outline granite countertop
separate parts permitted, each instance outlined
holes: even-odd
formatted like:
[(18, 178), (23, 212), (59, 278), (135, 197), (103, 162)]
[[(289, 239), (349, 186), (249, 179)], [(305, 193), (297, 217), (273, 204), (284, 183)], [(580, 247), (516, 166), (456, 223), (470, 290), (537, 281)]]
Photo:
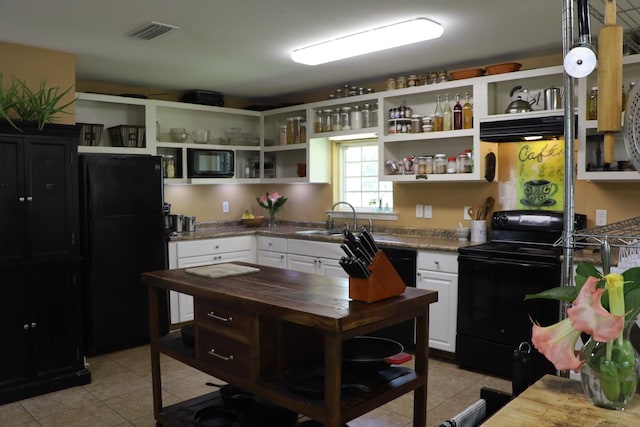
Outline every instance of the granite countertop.
[[(343, 237), (339, 235), (335, 236), (300, 234), (296, 232), (320, 228), (311, 226), (283, 224), (273, 228), (269, 228), (265, 225), (258, 227), (247, 227), (243, 225), (230, 224), (217, 226), (198, 226), (195, 232), (178, 233), (170, 237), (170, 241), (184, 241), (213, 238), (232, 237), (247, 235), (257, 235), (323, 242), (338, 243), (342, 242)], [(393, 231), (373, 232), (374, 238), (379, 245), (385, 246), (423, 250), (431, 250), (455, 252), (461, 247), (477, 244), (472, 242), (458, 240), (455, 234), (455, 230), (436, 230), (420, 229), (411, 234), (404, 232)], [(590, 262), (597, 266), (601, 263), (600, 253), (589, 250), (575, 250), (574, 255), (574, 262)]]

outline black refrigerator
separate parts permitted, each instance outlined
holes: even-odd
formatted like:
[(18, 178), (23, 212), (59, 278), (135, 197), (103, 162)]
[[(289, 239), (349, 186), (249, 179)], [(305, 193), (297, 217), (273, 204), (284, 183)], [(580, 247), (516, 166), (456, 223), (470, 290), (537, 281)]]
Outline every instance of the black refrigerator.
[[(149, 343), (148, 293), (146, 285), (141, 282), (141, 272), (167, 269), (167, 239), (164, 222), (163, 201), (163, 175), (162, 160), (161, 156), (83, 154), (80, 158), (81, 235), (83, 252), (83, 294), (86, 313), (86, 350), (88, 355), (95, 355)], [(167, 295), (161, 300), (162, 323), (160, 327), (162, 333), (166, 334), (169, 322)]]

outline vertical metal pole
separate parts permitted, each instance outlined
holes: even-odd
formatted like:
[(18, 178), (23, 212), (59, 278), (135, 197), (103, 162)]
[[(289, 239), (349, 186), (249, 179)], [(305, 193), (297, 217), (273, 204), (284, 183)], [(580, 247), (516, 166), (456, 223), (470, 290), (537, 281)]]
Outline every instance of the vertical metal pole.
[[(575, 211), (574, 196), (574, 137), (575, 124), (573, 101), (573, 80), (565, 70), (563, 74), (564, 96), (564, 124), (565, 146), (564, 191), (564, 202), (563, 247), (563, 258), (561, 282), (561, 286), (570, 286), (573, 282), (573, 240)], [(563, 17), (563, 59), (574, 45), (573, 14), (573, 0), (564, 0)], [(567, 303), (560, 303), (560, 319), (566, 318)], [(566, 370), (558, 371), (559, 376), (568, 378), (570, 373)]]
[[(565, 70), (563, 75), (564, 93), (564, 124), (565, 146), (564, 193), (564, 209), (563, 252), (564, 260), (561, 286), (570, 286), (573, 281), (573, 241), (575, 210), (574, 195), (574, 153), (575, 125), (573, 79)], [(573, 0), (564, 0), (563, 19), (563, 58), (574, 45), (573, 14)], [(564, 308), (561, 314), (561, 318), (566, 317)]]

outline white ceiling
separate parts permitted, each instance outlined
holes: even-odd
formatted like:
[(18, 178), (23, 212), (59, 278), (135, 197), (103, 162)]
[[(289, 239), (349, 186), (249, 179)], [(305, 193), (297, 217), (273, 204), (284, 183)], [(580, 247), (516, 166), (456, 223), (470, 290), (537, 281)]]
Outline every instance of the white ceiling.
[[(409, 72), (433, 71), (444, 67), (451, 70), (562, 52), (563, 0), (243, 0), (0, 0), (0, 40), (72, 53), (77, 56), (77, 79), (177, 90), (199, 89), (219, 91), (226, 95), (262, 98), (318, 88), (339, 87), (346, 83), (376, 80)], [(338, 36), (419, 16), (427, 17), (442, 24), (445, 29), (442, 38), (388, 51), (312, 67), (293, 63), (288, 56), (291, 50)], [(152, 21), (166, 23), (182, 28), (149, 41), (128, 38), (126, 33)], [(592, 34), (599, 28), (599, 23), (592, 20)]]

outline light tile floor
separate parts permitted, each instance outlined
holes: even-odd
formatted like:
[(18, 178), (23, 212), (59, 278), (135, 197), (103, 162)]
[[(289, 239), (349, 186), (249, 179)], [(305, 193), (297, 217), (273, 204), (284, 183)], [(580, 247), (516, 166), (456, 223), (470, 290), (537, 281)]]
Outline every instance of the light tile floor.
[[(90, 427), (133, 426), (144, 426), (155, 427), (151, 391), (150, 353), (148, 345), (89, 358), (88, 362), (92, 377), (92, 383), (7, 404), (0, 406), (0, 426)], [(479, 399), (481, 387), (485, 386), (511, 393), (511, 381), (461, 369), (449, 362), (431, 359), (429, 363), (428, 402), (428, 427), (437, 427), (443, 421), (452, 417)], [(213, 390), (204, 383), (212, 381), (212, 377), (163, 355), (161, 359), (163, 379), (163, 404), (168, 405), (192, 398)], [(403, 427), (412, 425), (412, 394), (410, 393), (349, 423), (349, 427)]]

